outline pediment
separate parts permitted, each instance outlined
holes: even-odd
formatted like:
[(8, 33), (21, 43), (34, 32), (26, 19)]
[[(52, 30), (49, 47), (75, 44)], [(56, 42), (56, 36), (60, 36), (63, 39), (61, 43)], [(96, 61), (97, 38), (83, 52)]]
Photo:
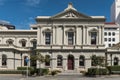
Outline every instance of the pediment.
[(120, 42), (116, 44), (111, 47), (111, 49), (120, 49)]
[(59, 19), (64, 18), (70, 18), (75, 19), (73, 18), (86, 19), (91, 18), (91, 17), (84, 14), (80, 13), (77, 11), (70, 9), (65, 11), (64, 11), (56, 15), (51, 17), (52, 18), (58, 19), (61, 18)]

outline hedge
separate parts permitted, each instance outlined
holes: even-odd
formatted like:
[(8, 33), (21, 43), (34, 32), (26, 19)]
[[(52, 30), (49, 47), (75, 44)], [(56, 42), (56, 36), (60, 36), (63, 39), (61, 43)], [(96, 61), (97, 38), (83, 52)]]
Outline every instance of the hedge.
[[(28, 74), (29, 76), (34, 75), (35, 71), (33, 67), (28, 67)], [(17, 67), (17, 70), (22, 71), (22, 74), (25, 75), (26, 75), (26, 73), (27, 67)]]
[(108, 71), (106, 68), (88, 68), (88, 72), (84, 75), (91, 76), (102, 75), (106, 75)]
[(120, 66), (107, 66), (107, 68), (109, 72), (109, 74), (120, 74)]
[(0, 70), (0, 74), (20, 74), (25, 73), (25, 71), (13, 70)]

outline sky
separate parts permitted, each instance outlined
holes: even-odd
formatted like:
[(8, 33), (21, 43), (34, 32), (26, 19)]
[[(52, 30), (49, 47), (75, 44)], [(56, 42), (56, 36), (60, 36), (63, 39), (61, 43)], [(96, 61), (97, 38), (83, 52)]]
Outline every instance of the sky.
[(33, 24), (35, 24), (35, 18), (38, 16), (52, 16), (59, 13), (60, 12), (62, 12), (66, 7), (67, 9), (68, 3), (72, 2), (73, 6), (76, 8), (78, 12), (85, 14), (89, 16), (105, 16), (107, 20), (106, 21), (106, 22), (110, 22), (111, 21), (110, 18), (110, 9), (112, 4), (114, 0), (0, 0), (0, 21), (6, 22), (16, 26), (16, 29), (30, 29), (30, 25)]

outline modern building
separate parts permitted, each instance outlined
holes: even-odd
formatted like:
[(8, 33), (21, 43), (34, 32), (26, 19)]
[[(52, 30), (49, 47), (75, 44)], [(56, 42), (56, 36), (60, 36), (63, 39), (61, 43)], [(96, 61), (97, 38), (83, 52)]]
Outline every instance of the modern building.
[(112, 22), (116, 22), (116, 23), (120, 24), (120, 0), (114, 0), (114, 1), (111, 7), (111, 18)]
[(114, 22), (107, 22), (106, 24), (105, 22), (104, 33), (104, 38), (105, 48), (113, 46), (115, 44), (119, 43), (120, 39), (120, 34), (119, 36), (120, 31), (119, 28), (120, 28), (119, 24), (118, 24)]

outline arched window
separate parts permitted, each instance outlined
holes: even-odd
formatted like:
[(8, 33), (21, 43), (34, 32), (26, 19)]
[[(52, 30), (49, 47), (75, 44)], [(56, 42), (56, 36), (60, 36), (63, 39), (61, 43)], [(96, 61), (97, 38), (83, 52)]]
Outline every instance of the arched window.
[(7, 44), (12, 45), (14, 41), (12, 39), (8, 39), (6, 42)]
[(45, 66), (50, 66), (50, 57), (51, 56), (47, 55), (45, 57)]
[(63, 62), (63, 57), (60, 55), (58, 55), (57, 58), (57, 66), (62, 66)]
[(118, 57), (115, 57), (114, 60), (114, 65), (118, 65), (119, 64), (119, 60)]
[(79, 58), (79, 66), (85, 66), (85, 57), (81, 55)]
[(26, 47), (26, 41), (27, 40), (24, 39), (20, 40), (20, 42), (22, 47)]
[(24, 56), (24, 66), (27, 66), (27, 64), (26, 60), (27, 56)]
[(7, 56), (3, 54), (2, 57), (2, 66), (6, 66), (7, 64)]

